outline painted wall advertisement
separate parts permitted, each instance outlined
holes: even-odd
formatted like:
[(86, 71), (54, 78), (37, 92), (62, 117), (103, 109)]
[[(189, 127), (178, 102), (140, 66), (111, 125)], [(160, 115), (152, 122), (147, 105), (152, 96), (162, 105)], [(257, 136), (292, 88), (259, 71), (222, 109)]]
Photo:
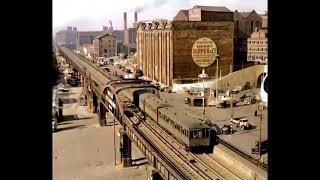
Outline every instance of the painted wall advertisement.
[(198, 66), (203, 67), (207, 67), (213, 64), (216, 59), (217, 55), (217, 49), (216, 45), (212, 39), (204, 37), (199, 39), (193, 44), (192, 51), (192, 57), (194, 61)]

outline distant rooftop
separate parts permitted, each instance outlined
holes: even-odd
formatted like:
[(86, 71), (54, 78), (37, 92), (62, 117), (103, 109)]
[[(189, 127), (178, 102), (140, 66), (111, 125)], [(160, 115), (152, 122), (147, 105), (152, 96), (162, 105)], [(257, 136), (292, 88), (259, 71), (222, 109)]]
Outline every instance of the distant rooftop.
[(228, 8), (220, 6), (201, 6), (197, 5), (192, 8), (201, 8), (202, 11), (207, 11), (222, 12), (233, 12), (228, 9)]
[(98, 36), (102, 34), (103, 33), (105, 32), (101, 31), (78, 31), (78, 35), (81, 36)]
[(108, 35), (113, 37), (116, 38), (116, 37), (109, 33), (104, 33), (104, 34), (97, 36), (96, 39), (99, 39), (103, 37), (108, 36)]
[(190, 11), (186, 10), (181, 10), (178, 12), (182, 12), (184, 15), (188, 16), (188, 12)]
[(250, 12), (240, 12), (241, 15), (246, 18), (247, 17), (252, 13), (252, 11)]

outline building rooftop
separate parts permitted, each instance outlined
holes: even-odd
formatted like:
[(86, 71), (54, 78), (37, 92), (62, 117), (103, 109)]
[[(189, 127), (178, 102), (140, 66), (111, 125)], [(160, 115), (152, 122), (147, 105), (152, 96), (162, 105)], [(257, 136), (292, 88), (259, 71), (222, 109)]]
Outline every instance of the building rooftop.
[(104, 33), (103, 31), (78, 31), (78, 36), (98, 36)]
[(105, 33), (101, 35), (99, 35), (95, 38), (98, 39), (99, 39), (103, 37), (108, 36), (108, 35), (113, 37), (116, 38), (116, 37), (111, 34), (108, 32), (109, 33)]
[(183, 13), (184, 15), (188, 16), (188, 12), (190, 11), (186, 10), (180, 10), (179, 12)]
[(207, 11), (222, 12), (233, 12), (228, 9), (228, 8), (220, 6), (201, 6), (197, 5), (192, 8), (201, 8), (202, 11)]
[(253, 11), (249, 12), (240, 12), (241, 15), (245, 18), (249, 16), (252, 12)]

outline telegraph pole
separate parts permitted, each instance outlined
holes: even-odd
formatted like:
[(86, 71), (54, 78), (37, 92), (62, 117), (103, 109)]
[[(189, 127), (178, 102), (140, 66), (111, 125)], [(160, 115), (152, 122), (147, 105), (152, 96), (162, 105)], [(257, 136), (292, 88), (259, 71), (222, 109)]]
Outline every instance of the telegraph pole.
[(114, 153), (115, 167), (117, 165), (116, 162), (116, 149), (115, 136), (115, 118), (113, 117), (114, 133), (113, 136), (114, 134), (113, 138), (114, 136)]
[(262, 119), (263, 115), (262, 117), (263, 111), (263, 106), (262, 105), (260, 111), (261, 109), (260, 117), (260, 128), (259, 143), (259, 159), (258, 164), (261, 158), (261, 144), (262, 130)]

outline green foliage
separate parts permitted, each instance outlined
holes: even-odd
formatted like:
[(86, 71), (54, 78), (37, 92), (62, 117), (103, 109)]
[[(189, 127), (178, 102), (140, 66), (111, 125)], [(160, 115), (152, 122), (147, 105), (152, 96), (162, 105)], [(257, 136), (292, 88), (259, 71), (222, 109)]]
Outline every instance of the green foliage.
[(56, 56), (54, 52), (52, 54), (51, 64), (50, 62), (51, 66), (50, 70), (50, 74), (49, 78), (50, 76), (49, 82), (50, 80), (50, 84), (56, 84), (57, 78), (58, 80), (59, 73), (59, 69)]

